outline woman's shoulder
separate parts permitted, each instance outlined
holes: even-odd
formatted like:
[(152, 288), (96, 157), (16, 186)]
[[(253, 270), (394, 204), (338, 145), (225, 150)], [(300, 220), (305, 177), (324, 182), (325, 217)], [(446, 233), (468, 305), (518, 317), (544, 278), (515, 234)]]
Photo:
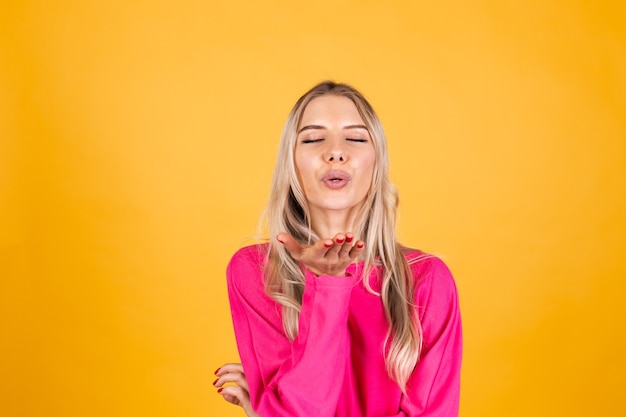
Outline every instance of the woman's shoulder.
[(432, 285), (448, 287), (455, 287), (454, 279), (450, 270), (444, 261), (439, 256), (424, 252), (420, 250), (406, 247), (402, 247), (402, 252), (408, 262), (414, 278), (418, 287), (423, 286), (432, 286)]
[(261, 243), (242, 247), (236, 251), (232, 257), (230, 262), (248, 262), (252, 261), (256, 262), (260, 261), (264, 261), (267, 255), (269, 243)]
[(268, 248), (268, 243), (263, 244), (256, 244), (243, 247), (237, 250), (231, 258), (227, 267), (227, 276), (230, 278), (239, 276), (243, 273), (248, 274), (252, 272), (261, 273), (266, 260)]
[(444, 332), (455, 332), (460, 331), (460, 314), (459, 299), (455, 281), (446, 263), (438, 256), (420, 251), (409, 251), (406, 255), (415, 283), (414, 303), (422, 329), (423, 341), (425, 352), (431, 349)]
[(268, 244), (257, 244), (239, 248), (231, 258), (226, 270), (226, 277), (229, 290), (245, 298), (255, 298), (264, 293), (263, 284), (263, 272), (268, 248)]

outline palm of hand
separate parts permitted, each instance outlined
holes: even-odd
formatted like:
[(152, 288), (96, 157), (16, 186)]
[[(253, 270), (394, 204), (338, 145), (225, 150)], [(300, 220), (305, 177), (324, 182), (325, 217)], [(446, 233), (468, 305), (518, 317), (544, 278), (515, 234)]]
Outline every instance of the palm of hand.
[(304, 245), (299, 243), (290, 235), (286, 233), (281, 233), (277, 235), (277, 240), (282, 243), (294, 259), (302, 263), (312, 272), (317, 275), (322, 275), (341, 276), (345, 275), (346, 268), (360, 256), (364, 248), (364, 242), (360, 240), (354, 242), (354, 236), (350, 233), (338, 233), (333, 238), (321, 239), (313, 245)]

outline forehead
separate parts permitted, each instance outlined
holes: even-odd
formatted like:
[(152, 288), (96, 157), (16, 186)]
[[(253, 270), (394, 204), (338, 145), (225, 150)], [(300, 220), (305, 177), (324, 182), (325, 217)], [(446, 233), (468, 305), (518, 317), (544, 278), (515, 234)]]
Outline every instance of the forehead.
[(358, 111), (356, 105), (349, 98), (335, 95), (325, 95), (316, 98), (309, 102), (303, 112), (298, 128), (311, 123), (320, 124), (323, 122), (327, 124), (365, 124)]

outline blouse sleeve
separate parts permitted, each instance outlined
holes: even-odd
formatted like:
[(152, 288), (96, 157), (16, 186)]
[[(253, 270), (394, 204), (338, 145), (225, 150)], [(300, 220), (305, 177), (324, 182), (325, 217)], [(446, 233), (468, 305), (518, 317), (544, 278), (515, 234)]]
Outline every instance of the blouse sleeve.
[(316, 276), (310, 272), (306, 273), (305, 288), (299, 320), (299, 334), (292, 343), (283, 331), (280, 306), (265, 294), (262, 277), (262, 256), (254, 246), (240, 250), (232, 259), (227, 269), (228, 290), (235, 333), (241, 359), (248, 383), (252, 407), (262, 417), (289, 416), (301, 416), (332, 417), (335, 413), (346, 360), (348, 341), (348, 308), (351, 292), (357, 277)]
[(462, 334), (459, 304), (455, 283), (450, 272), (444, 263), (437, 258), (431, 258), (424, 262), (419, 262), (412, 267), (418, 282), (416, 300), (423, 333), (423, 346), (419, 361), (407, 384), (407, 395), (402, 398), (401, 405), (402, 415), (414, 417), (458, 417), (460, 386), (460, 374), (462, 354)]

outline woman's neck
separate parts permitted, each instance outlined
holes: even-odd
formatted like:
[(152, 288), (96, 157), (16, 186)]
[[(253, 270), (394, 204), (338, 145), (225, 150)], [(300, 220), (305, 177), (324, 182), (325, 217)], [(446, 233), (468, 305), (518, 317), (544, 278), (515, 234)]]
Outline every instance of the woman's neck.
[(355, 210), (343, 211), (333, 211), (329, 210), (319, 211), (311, 210), (311, 226), (314, 232), (318, 235), (320, 239), (332, 238), (339, 233), (355, 233), (356, 217), (358, 210), (354, 209)]

